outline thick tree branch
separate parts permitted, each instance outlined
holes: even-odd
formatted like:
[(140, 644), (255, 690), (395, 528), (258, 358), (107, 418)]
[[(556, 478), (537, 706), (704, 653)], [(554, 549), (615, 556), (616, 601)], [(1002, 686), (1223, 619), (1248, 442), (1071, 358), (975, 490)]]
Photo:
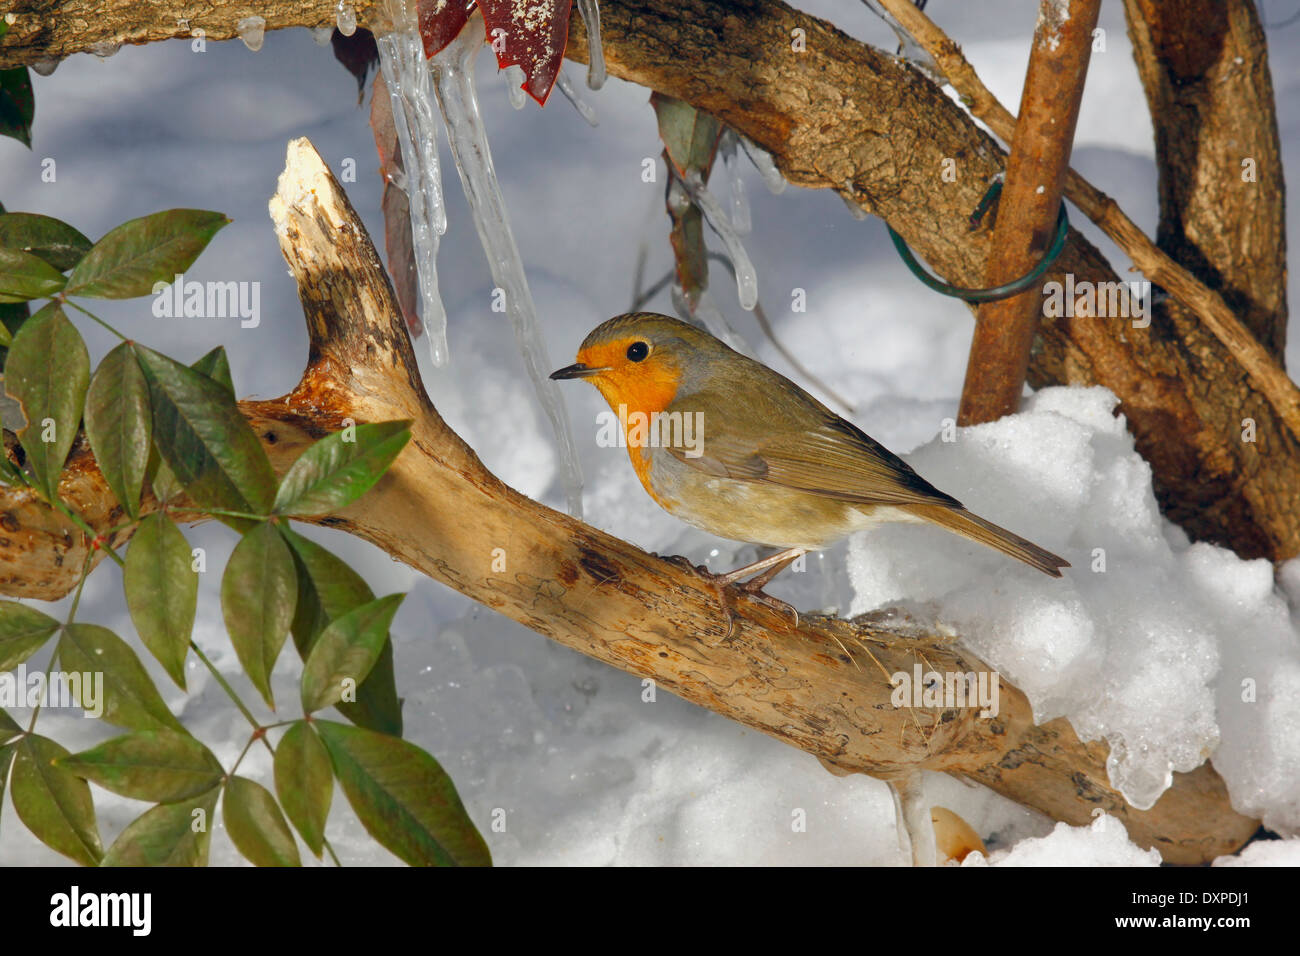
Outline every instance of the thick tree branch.
[(1159, 246), (1223, 297), (1249, 331), (1281, 363), (1284, 351), (1287, 319), (1286, 284), (1285, 192), (1278, 125), (1265, 36), (1252, 0), (1189, 0), (1174, 7), (1149, 0), (1125, 0), (1125, 10), (1139, 73), (1145, 89), (1155, 130), (1160, 205)]
[[(271, 210), (282, 249), (297, 280), (310, 336), (309, 364), (297, 388), (279, 400), (240, 403), (280, 472), (313, 440), (349, 418), (359, 421), (413, 419), (413, 440), (375, 489), (345, 511), (320, 523), (361, 536), (431, 577), (568, 647), (655, 682), (690, 701), (799, 747), (840, 770), (893, 779), (925, 768), (969, 778), (1062, 821), (1086, 824), (1097, 807), (1120, 817), (1141, 845), (1157, 847), (1170, 862), (1197, 863), (1237, 849), (1258, 825), (1231, 809), (1223, 782), (1208, 765), (1183, 775), (1150, 811), (1131, 809), (1107, 781), (1105, 745), (1081, 743), (1064, 718), (1036, 727), (1025, 695), (1002, 679), (999, 716), (980, 720), (975, 709), (896, 709), (888, 676), (917, 664), (942, 672), (976, 672), (989, 669), (940, 627), (887, 612), (855, 623), (816, 617), (793, 622), (733, 588), (727, 592), (736, 612), (733, 630), (710, 583), (685, 566), (647, 553), (519, 494), (497, 480), (440, 418), (421, 387), (409, 338), (381, 262), (354, 211), (310, 143), (295, 140)], [(2, 583), (5, 594), (51, 598), (72, 588), (88, 541), (24, 491), (0, 489), (0, 522), (8, 533), (6, 552), (23, 550)], [(74, 452), (60, 489), (97, 530), (114, 522), (111, 496), (83, 442)], [(493, 571), (495, 548), (505, 549), (507, 571)]]

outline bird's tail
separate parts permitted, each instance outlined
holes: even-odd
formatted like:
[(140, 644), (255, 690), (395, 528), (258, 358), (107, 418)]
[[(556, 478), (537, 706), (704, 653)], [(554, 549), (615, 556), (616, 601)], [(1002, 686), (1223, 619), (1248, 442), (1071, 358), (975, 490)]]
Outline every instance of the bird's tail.
[(977, 542), (984, 544), (1034, 567), (1051, 576), (1061, 577), (1060, 568), (1070, 566), (1069, 562), (1021, 537), (966, 510), (940, 505), (916, 504), (907, 509), (917, 516)]

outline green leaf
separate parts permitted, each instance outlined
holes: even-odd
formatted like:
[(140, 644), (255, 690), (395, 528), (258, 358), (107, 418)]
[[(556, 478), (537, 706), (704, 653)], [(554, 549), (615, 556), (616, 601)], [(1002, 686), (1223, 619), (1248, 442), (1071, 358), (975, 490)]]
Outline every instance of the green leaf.
[(86, 782), (54, 763), (68, 756), (68, 751), (54, 741), (44, 737), (33, 735), (23, 738), (17, 745), (11, 780), (11, 800), (20, 819), (33, 834), (49, 847), (84, 865), (96, 865), (104, 853), (95, 821), (93, 801)]
[(307, 721), (299, 721), (292, 724), (276, 746), (274, 757), (274, 777), (276, 790), (285, 812), (313, 854), (320, 859), (324, 844), (324, 832), (333, 794), (333, 771), (328, 752)]
[(166, 503), (172, 501), (183, 493), (184, 489), (182, 485), (170, 468), (160, 457), (155, 444), (150, 450), (149, 463), (146, 470), (147, 479), (154, 494), (160, 503)]
[(232, 553), (222, 577), (221, 596), (224, 619), (238, 657), (247, 675), (273, 710), (274, 704), (270, 683), (270, 675), (289, 631), (295, 610), (297, 581), (291, 553), (277, 527), (263, 522), (245, 534)]
[(153, 294), (156, 283), (168, 284), (193, 263), (217, 231), (230, 222), (224, 214), (200, 210), (172, 209), (129, 221), (113, 229), (97, 242), (75, 267), (69, 277), (66, 292), (70, 295), (116, 299)]
[(217, 346), (189, 366), (194, 370), (210, 378), (225, 388), (232, 398), (236, 398), (228, 356), (223, 346)]
[(301, 684), (301, 698), (304, 711), (310, 713), (332, 705), (344, 697), (349, 680), (353, 691), (365, 680), (388, 639), (389, 626), (405, 595), (396, 593), (361, 606), (332, 621), (316, 641), (304, 666)]
[(158, 511), (143, 520), (131, 541), (126, 555), (123, 579), (126, 599), (132, 620), (144, 644), (179, 686), (185, 688), (185, 663), (196, 613), (198, 577), (192, 566), (192, 551), (184, 535), (167, 514)]
[(27, 67), (23, 66), (0, 71), (0, 136), (7, 136), (16, 139), (31, 148), (31, 129), (34, 116), (34, 96)]
[(15, 601), (0, 600), (0, 672), (11, 670), (28, 658), (47, 641), (50, 636), (59, 628), (60, 622), (40, 611)]
[[(27, 424), (18, 434), (40, 488), (51, 502), (56, 501), (60, 471), (77, 434), (90, 374), (89, 356), (83, 340), (57, 303), (51, 303), (25, 322), (15, 336), (6, 361), (5, 386), (7, 393), (21, 403)], [(53, 423), (52, 441), (44, 441), (47, 420)]]
[(0, 743), (5, 743), (23, 733), (21, 726), (14, 721), (4, 710), (0, 709)]
[(237, 408), (231, 393), (212, 379), (147, 348), (135, 346), (149, 386), (154, 418), (154, 442), (161, 456), (182, 483), (196, 507), (268, 514), (277, 488), (274, 472), (256, 435)]
[(312, 722), (328, 750), (336, 773), (352, 806), (365, 828), (379, 843), (410, 865), (490, 865), (491, 858), (486, 844), (465, 811), (453, 783), (434, 758), (405, 740), (330, 721)]
[(233, 776), (227, 781), (223, 803), (223, 817), (228, 834), (240, 853), (257, 866), (264, 867), (301, 865), (296, 842), (272, 794), (260, 784), (241, 776)]
[[(62, 670), (83, 674), (103, 674), (102, 718), (109, 723), (134, 730), (156, 730), (169, 729), (186, 734), (185, 729), (167, 707), (135, 652), (119, 637), (107, 628), (89, 623), (74, 622), (66, 626), (58, 646), (59, 660)], [(84, 686), (79, 692), (79, 704), (85, 708)]]
[(698, 168), (706, 173), (712, 167), (723, 128), (715, 117), (671, 96), (656, 92), (651, 96), (651, 103), (656, 112), (660, 134), (669, 160), (680, 175), (684, 175), (687, 169)]
[(61, 759), (57, 766), (125, 797), (153, 802), (172, 803), (194, 797), (218, 785), (224, 776), (221, 765), (207, 747), (189, 735), (168, 730), (145, 730), (113, 738), (91, 749)]
[(70, 269), (89, 251), (92, 245), (89, 239), (69, 224), (48, 216), (30, 213), (0, 213), (0, 246), (29, 253), (43, 260), (60, 272)]
[[(374, 594), (361, 576), (339, 558), (314, 542), (282, 526), (282, 533), (293, 549), (298, 577), (298, 600), (292, 629), (295, 645), (304, 662), (318, 637), (332, 619), (374, 599)], [(401, 702), (396, 693), (393, 651), (391, 637), (385, 644), (378, 660), (359, 689), (356, 702), (339, 702), (335, 707), (353, 723), (381, 733), (401, 736), (403, 728)]]
[(282, 479), (274, 504), (275, 513), (285, 515), (322, 515), (337, 511), (358, 498), (376, 483), (410, 439), (409, 420), (357, 426), (337, 432), (317, 441), (297, 459)]
[(220, 789), (214, 787), (195, 797), (184, 801), (152, 807), (126, 827), (105, 854), (102, 865), (107, 867), (134, 866), (202, 867), (207, 865), (212, 828), (211, 823)]
[(85, 403), (85, 428), (101, 472), (130, 517), (138, 517), (140, 497), (152, 441), (152, 419), (148, 386), (131, 344), (124, 342), (116, 347), (103, 359), (90, 383)]
[(0, 246), (0, 303), (13, 303), (51, 296), (63, 289), (66, 280), (60, 272), (41, 258), (19, 250)]

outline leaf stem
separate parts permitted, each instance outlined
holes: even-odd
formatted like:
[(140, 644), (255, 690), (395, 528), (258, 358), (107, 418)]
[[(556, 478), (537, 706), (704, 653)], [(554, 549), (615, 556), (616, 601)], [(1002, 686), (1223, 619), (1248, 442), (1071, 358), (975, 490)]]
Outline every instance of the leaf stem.
[(67, 298), (64, 294), (60, 293), (53, 297), (53, 298), (63, 304), (71, 307), (83, 313), (99, 324), (111, 333), (124, 341), (128, 338), (107, 322), (88, 310)]

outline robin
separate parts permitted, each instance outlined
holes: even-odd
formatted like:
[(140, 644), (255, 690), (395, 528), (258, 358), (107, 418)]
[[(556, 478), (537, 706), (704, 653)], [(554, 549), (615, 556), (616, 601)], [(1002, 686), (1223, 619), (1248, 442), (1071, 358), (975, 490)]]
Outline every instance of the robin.
[(885, 522), (927, 522), (977, 541), (1058, 578), (1068, 561), (968, 511), (957, 500), (932, 486), (897, 456), (777, 372), (737, 352), (702, 329), (657, 313), (632, 313), (614, 317), (595, 328), (582, 343), (574, 364), (551, 373), (551, 379), (586, 379), (596, 387), (619, 418), (634, 470), (649, 495), (670, 514), (719, 537), (780, 548), (777, 554), (716, 578), (727, 584), (758, 574), (742, 588), (757, 596), (774, 576), (807, 551), (823, 549), (851, 533)]

